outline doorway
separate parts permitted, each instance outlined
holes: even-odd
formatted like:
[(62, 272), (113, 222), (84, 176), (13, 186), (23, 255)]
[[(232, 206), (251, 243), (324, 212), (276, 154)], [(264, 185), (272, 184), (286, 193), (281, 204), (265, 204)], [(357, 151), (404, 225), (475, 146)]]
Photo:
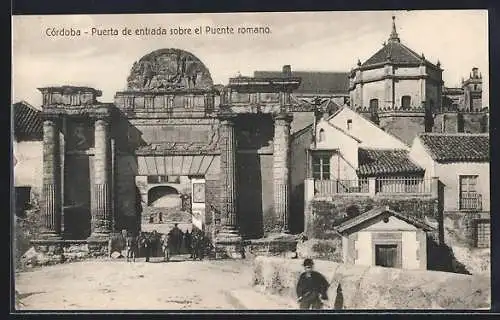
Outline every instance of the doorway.
[(375, 265), (385, 267), (396, 268), (400, 267), (399, 264), (400, 259), (399, 258), (399, 249), (397, 244), (375, 244)]

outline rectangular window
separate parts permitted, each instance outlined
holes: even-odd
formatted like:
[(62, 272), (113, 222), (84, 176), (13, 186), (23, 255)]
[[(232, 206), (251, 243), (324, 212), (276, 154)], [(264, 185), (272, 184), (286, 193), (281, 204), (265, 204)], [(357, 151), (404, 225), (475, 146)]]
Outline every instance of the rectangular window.
[(204, 203), (205, 201), (205, 183), (193, 183), (193, 195), (192, 193), (193, 199), (193, 203)]
[(312, 160), (313, 178), (319, 180), (329, 180), (330, 178), (330, 161), (331, 155), (327, 154), (316, 154), (318, 155), (313, 155)]
[(490, 247), (490, 225), (489, 220), (478, 220), (476, 226), (476, 247), (484, 248), (489, 247)]
[(350, 119), (348, 120), (347, 121), (347, 130), (351, 130), (352, 128), (352, 120)]
[(481, 210), (482, 200), (481, 195), (477, 191), (477, 183), (478, 175), (462, 175), (458, 177), (460, 182), (459, 191), (460, 210)]

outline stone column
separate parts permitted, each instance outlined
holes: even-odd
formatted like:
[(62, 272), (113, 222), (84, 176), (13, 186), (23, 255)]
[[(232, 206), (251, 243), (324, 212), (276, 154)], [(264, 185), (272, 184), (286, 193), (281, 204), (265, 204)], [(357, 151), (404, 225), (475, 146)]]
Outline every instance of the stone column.
[(281, 113), (275, 116), (274, 137), (273, 166), (274, 205), (275, 217), (278, 219), (277, 226), (282, 232), (289, 232), (289, 220), (290, 198), (290, 181), (289, 177), (290, 157), (290, 124), (292, 120), (292, 115), (285, 113)]
[(221, 232), (218, 234), (222, 237), (238, 237), (239, 235), (237, 224), (236, 205), (237, 207), (236, 198), (237, 198), (236, 187), (237, 183), (236, 179), (236, 139), (234, 125), (234, 116), (229, 115), (220, 116), (220, 126), (222, 142), (221, 145), (221, 155), (220, 157), (221, 171), (220, 175), (221, 187), (220, 201), (221, 205)]
[(109, 125), (107, 119), (96, 119), (95, 126), (95, 146), (94, 169), (94, 190), (92, 208), (91, 239), (106, 237), (112, 232), (112, 220), (110, 180), (111, 173), (110, 158), (110, 148)]
[(61, 213), (62, 207), (60, 161), (60, 152), (59, 119), (55, 118), (45, 118), (43, 125), (43, 171), (42, 208), (43, 228), (42, 237), (47, 238), (61, 238)]

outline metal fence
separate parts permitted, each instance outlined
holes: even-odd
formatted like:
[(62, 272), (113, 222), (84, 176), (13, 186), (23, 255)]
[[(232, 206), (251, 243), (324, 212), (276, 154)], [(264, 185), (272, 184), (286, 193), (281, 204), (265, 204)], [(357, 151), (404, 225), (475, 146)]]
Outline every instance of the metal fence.
[(368, 179), (362, 178), (364, 179), (352, 180), (315, 180), (315, 189), (317, 194), (324, 195), (328, 195), (342, 193), (368, 193), (369, 191)]
[[(362, 178), (355, 180), (314, 180), (315, 193), (318, 195), (328, 196), (334, 194), (365, 193), (368, 194), (382, 193), (391, 194), (430, 194), (432, 189), (432, 179), (425, 179), (418, 177), (380, 177), (376, 178)], [(375, 179), (374, 184), (370, 187), (369, 179)], [(370, 190), (370, 188), (375, 188), (374, 190)]]
[(482, 210), (482, 198), (481, 194), (475, 193), (465, 193), (460, 195), (460, 210), (465, 210), (478, 211)]
[(424, 179), (419, 177), (378, 177), (376, 180), (376, 193), (391, 193), (395, 194), (406, 193), (416, 193), (418, 194), (431, 193), (431, 180)]

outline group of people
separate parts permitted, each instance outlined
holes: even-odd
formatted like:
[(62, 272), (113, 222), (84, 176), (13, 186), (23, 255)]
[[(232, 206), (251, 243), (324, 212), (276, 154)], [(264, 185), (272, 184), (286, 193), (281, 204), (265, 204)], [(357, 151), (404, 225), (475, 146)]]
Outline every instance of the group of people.
[(133, 260), (137, 257), (145, 257), (145, 261), (149, 262), (151, 257), (164, 257), (168, 259), (171, 255), (190, 254), (190, 258), (203, 260), (208, 240), (200, 229), (194, 228), (190, 233), (188, 229), (184, 232), (175, 224), (173, 228), (165, 235), (160, 234), (156, 230), (151, 233), (141, 232), (136, 236), (123, 229), (121, 237), (126, 251), (127, 261)]
[(196, 228), (193, 229), (191, 233), (187, 230), (184, 232), (180, 229), (176, 223), (173, 228), (169, 232), (163, 245), (165, 250), (169, 250), (169, 254), (173, 255), (178, 254), (182, 254), (186, 253), (190, 254), (190, 257), (194, 259), (203, 259), (204, 255), (206, 239), (202, 231)]

